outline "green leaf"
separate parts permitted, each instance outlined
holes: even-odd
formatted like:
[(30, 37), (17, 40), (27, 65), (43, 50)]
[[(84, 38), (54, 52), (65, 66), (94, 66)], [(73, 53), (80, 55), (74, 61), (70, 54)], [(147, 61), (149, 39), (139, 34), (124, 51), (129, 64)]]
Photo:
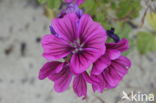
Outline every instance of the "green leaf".
[(111, 24), (106, 20), (106, 16), (107, 16), (106, 12), (101, 13), (103, 12), (99, 12), (98, 16), (97, 14), (95, 20), (95, 21), (99, 22), (105, 29), (110, 29), (111, 28)]
[(156, 39), (155, 35), (153, 35), (149, 32), (139, 32), (138, 34), (136, 44), (137, 42), (137, 48), (140, 54), (147, 54), (145, 53), (150, 52), (156, 49), (154, 49), (154, 48), (156, 44)]
[(55, 3), (54, 8), (59, 8), (61, 4), (61, 1), (60, 0), (56, 0)]
[(156, 29), (156, 13), (148, 13), (146, 16), (147, 21), (153, 29)]
[(42, 4), (46, 3), (48, 1), (46, 0), (38, 0), (39, 3)]
[(97, 8), (97, 3), (93, 0), (86, 0), (84, 4), (81, 5), (82, 8), (85, 8), (86, 11), (84, 11), (91, 15), (96, 15), (96, 10), (98, 7)]
[(116, 9), (116, 16), (119, 18), (125, 18), (123, 17), (129, 16), (133, 18), (138, 16), (140, 9), (141, 9), (140, 0), (120, 0)]
[(48, 2), (48, 7), (51, 8), (57, 8), (55, 9), (59, 8), (61, 2), (59, 1), (61, 0), (48, 0), (47, 4)]
[(48, 17), (50, 19), (54, 18), (55, 16), (54, 10), (49, 8), (46, 6), (44, 9), (44, 15)]
[(132, 27), (128, 24), (124, 22), (117, 22), (114, 27), (115, 27), (115, 33), (121, 37), (119, 38), (129, 38), (129, 34), (132, 30)]
[(48, 7), (50, 8), (54, 8), (55, 2), (57, 0), (48, 0), (47, 4), (48, 2)]
[(156, 35), (153, 35), (153, 42), (151, 50), (154, 51), (156, 51)]
[(109, 0), (101, 0), (103, 4), (104, 3), (109, 3)]
[(110, 5), (113, 10), (114, 8), (114, 11), (117, 7), (117, 3), (115, 2), (111, 2), (111, 5)]

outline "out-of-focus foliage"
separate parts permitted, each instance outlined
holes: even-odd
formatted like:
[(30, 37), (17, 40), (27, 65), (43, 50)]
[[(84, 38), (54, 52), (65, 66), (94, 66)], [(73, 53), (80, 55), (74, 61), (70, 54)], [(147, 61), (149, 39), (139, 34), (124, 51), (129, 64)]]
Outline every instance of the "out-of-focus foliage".
[(128, 16), (129, 18), (133, 18), (137, 17), (141, 8), (140, 1), (141, 0), (119, 0), (119, 2), (120, 3), (116, 4), (115, 8), (112, 9), (116, 10), (116, 16), (119, 18), (123, 18)]
[(147, 20), (151, 27), (156, 30), (156, 13), (148, 13), (147, 16)]
[(47, 2), (47, 0), (38, 0), (40, 4), (43, 4)]
[(44, 15), (45, 15), (50, 19), (55, 17), (54, 12), (53, 10), (47, 7), (45, 7), (44, 10)]
[[(115, 34), (119, 35), (121, 39), (122, 38), (126, 38), (130, 40), (130, 44), (131, 50), (135, 48), (139, 51), (140, 54), (146, 54), (147, 52), (156, 51), (156, 13), (151, 12), (149, 11), (145, 16), (145, 18), (153, 30), (152, 31), (144, 30), (147, 32), (140, 32), (136, 33), (132, 36), (131, 34), (133, 30), (140, 31), (139, 29), (142, 29), (138, 26), (140, 25), (135, 23), (134, 22), (133, 20), (139, 17), (140, 11), (144, 9), (143, 8), (141, 5), (142, 0), (85, 0), (85, 3), (81, 5), (80, 4), (80, 8), (84, 9), (86, 14), (87, 13), (90, 14), (95, 21), (97, 21), (102, 24), (105, 29), (107, 30), (113, 27), (114, 29), (115, 27)], [(42, 4), (49, 8), (45, 8), (46, 13), (44, 14), (50, 18), (54, 17), (56, 12), (60, 10), (59, 8), (60, 6), (63, 2), (63, 0), (37, 0)], [(125, 55), (128, 54), (129, 51), (125, 53)], [(51, 11), (52, 10), (56, 11), (55, 12), (55, 13)], [(108, 42), (113, 41), (109, 39)], [(141, 24), (141, 19), (140, 22)]]
[(37, 1), (41, 4), (45, 4), (46, 3), (48, 7), (52, 9), (53, 8), (57, 8), (55, 9), (59, 8), (60, 4), (62, 0), (39, 0)]
[(106, 29), (110, 29), (111, 26), (117, 22), (121, 22), (122, 20), (124, 23), (125, 19), (127, 21), (131, 19), (131, 20), (137, 17), (141, 8), (140, 0), (86, 0), (86, 2), (80, 7), (85, 8), (86, 12), (92, 15), (94, 18), (96, 20), (103, 24), (103, 25)]
[(156, 45), (155, 47), (156, 41), (156, 35), (154, 35), (149, 32), (138, 32), (137, 43), (137, 47), (140, 53), (140, 54), (144, 54), (150, 51), (152, 51), (156, 50)]

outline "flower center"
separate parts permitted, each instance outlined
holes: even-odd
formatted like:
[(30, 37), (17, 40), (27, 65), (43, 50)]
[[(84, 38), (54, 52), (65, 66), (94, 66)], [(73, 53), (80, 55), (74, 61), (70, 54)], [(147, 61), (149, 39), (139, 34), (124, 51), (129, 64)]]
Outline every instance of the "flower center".
[(71, 46), (75, 49), (71, 52), (73, 53), (76, 53), (83, 50), (83, 48), (84, 44), (81, 44), (79, 39), (77, 39), (77, 40), (71, 43)]

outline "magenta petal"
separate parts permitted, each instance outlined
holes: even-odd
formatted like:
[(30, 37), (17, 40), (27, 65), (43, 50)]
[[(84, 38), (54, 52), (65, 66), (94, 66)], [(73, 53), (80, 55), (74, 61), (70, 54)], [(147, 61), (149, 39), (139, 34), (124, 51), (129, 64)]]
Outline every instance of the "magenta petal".
[(52, 21), (52, 25), (57, 34), (59, 34), (59, 38), (60, 37), (66, 40), (71, 42), (72, 41), (76, 40), (77, 35), (78, 37), (77, 32), (77, 30), (78, 26), (77, 28), (78, 24), (77, 26), (78, 20), (78, 16), (77, 18), (76, 14), (72, 13), (70, 13), (66, 15), (62, 18), (59, 18), (55, 19)]
[(95, 60), (99, 57), (100, 57), (100, 56), (97, 51), (96, 49), (86, 49), (78, 53), (73, 54), (70, 62), (71, 69), (74, 73), (78, 74), (83, 72), (87, 70), (92, 63), (96, 61)]
[(114, 66), (114, 70), (116, 70), (116, 71), (119, 75), (123, 77), (123, 76), (127, 74), (128, 70), (127, 66), (125, 66), (113, 61), (112, 64), (113, 68)]
[(105, 70), (105, 73), (104, 71), (103, 76), (107, 82), (107, 88), (115, 88), (117, 85), (118, 81), (112, 77), (110, 73), (109, 74), (109, 70)]
[(128, 70), (125, 68), (115, 63), (112, 63), (110, 67), (109, 65), (109, 69), (108, 67), (106, 71), (104, 71), (104, 77), (107, 81), (107, 88), (115, 88), (119, 83), (122, 79), (125, 74), (126, 74)]
[(83, 72), (82, 74), (84, 79), (85, 79), (85, 81), (91, 84), (95, 84), (96, 82), (93, 80), (92, 79), (88, 74), (87, 72)]
[(105, 30), (100, 25), (93, 21), (89, 15), (83, 15), (80, 19), (79, 28), (78, 32), (80, 40), (81, 45), (83, 45), (82, 51), (80, 51), (72, 56), (70, 64), (71, 66), (72, 71), (75, 73), (81, 73), (88, 69), (89, 66), (94, 62), (102, 55), (105, 53), (105, 48), (106, 34)]
[(101, 86), (93, 84), (92, 87), (93, 91), (96, 92), (96, 91), (102, 93), (104, 90), (103, 86)]
[(85, 1), (83, 0), (76, 0), (76, 4), (79, 5), (83, 3)]
[(78, 31), (79, 37), (81, 41), (84, 45), (85, 48), (93, 48), (97, 50), (98, 50), (98, 54), (104, 54), (105, 50), (105, 43), (107, 36), (106, 37), (106, 32), (101, 25), (93, 21), (89, 15), (85, 14), (80, 18), (79, 26), (79, 30)]
[[(76, 0), (76, 3), (78, 5), (82, 4), (84, 2), (84, 0)], [(64, 0), (64, 2), (66, 2), (66, 3), (71, 3), (71, 2), (75, 1), (75, 0)]]
[(121, 53), (119, 50), (112, 49), (108, 49), (107, 51), (107, 55), (108, 54), (110, 59), (113, 60), (114, 60), (120, 57)]
[(106, 87), (106, 83), (105, 80), (101, 74), (99, 75), (91, 75), (91, 78), (95, 81), (97, 82), (95, 83), (93, 83), (92, 86), (94, 92), (96, 92), (97, 91), (102, 93), (103, 92), (105, 87)]
[(117, 84), (122, 78), (123, 77), (119, 75), (117, 71), (116, 73), (116, 70), (112, 69), (114, 68), (110, 66), (109, 69), (109, 74), (116, 82)]
[(117, 43), (107, 43), (106, 46), (108, 49), (116, 49), (122, 52), (123, 52), (129, 49), (129, 45), (128, 40), (124, 38), (124, 39), (121, 40)]
[(53, 70), (55, 71), (51, 73), (60, 73), (62, 71), (64, 64), (65, 63), (60, 63), (62, 64), (59, 64), (55, 70)]
[(69, 3), (70, 3), (74, 0), (64, 0), (64, 2)]
[(85, 80), (82, 75), (77, 75), (74, 79), (73, 84), (73, 88), (74, 92), (78, 95), (76, 96), (82, 97), (80, 96), (86, 97), (87, 95), (87, 85)]
[(50, 79), (54, 81), (54, 88), (56, 92), (62, 92), (66, 90), (66, 88), (67, 90), (69, 86), (72, 79), (72, 73), (70, 71), (69, 66), (65, 65), (67, 66), (64, 66), (62, 71), (59, 73), (53, 73), (49, 76), (49, 80)]
[(85, 58), (87, 57), (79, 54), (73, 54), (70, 62), (70, 66), (72, 71), (73, 72), (77, 74), (84, 72), (89, 66), (90, 65), (87, 65), (92, 63), (89, 63), (88, 58)]
[(55, 60), (60, 59), (66, 56), (71, 52), (70, 47), (67, 43), (67, 41), (66, 43), (63, 39), (59, 38), (55, 37), (57, 36), (51, 35), (47, 35), (43, 37), (42, 40), (42, 46), (44, 50), (43, 56), (47, 59), (50, 60)]
[(128, 58), (124, 56), (120, 56), (117, 60), (114, 61), (126, 67), (127, 69), (131, 67), (131, 62)]
[(112, 61), (111, 65), (103, 72), (104, 78), (106, 79), (107, 83), (107, 88), (113, 88), (117, 86), (122, 79), (127, 73), (128, 71), (129, 66), (130, 68), (130, 62), (126, 57), (122, 56), (117, 59)]
[(63, 64), (64, 63), (55, 61), (53, 62), (49, 62), (45, 64), (44, 65), (40, 70), (39, 75), (39, 79), (42, 80), (44, 79), (52, 73), (56, 73), (57, 71), (57, 73), (61, 71), (62, 69)]
[(111, 60), (110, 59), (107, 55), (104, 55), (100, 57), (93, 65), (92, 72), (91, 73), (95, 75), (98, 75), (103, 72), (105, 68), (106, 68), (111, 64)]

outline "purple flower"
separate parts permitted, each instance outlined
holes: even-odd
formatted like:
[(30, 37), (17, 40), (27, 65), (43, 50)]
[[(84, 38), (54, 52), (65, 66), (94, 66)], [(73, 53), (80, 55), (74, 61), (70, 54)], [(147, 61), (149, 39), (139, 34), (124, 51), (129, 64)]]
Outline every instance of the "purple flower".
[(70, 3), (74, 2), (78, 5), (82, 4), (85, 0), (64, 0), (65, 1), (63, 2)]
[(87, 97), (87, 82), (90, 83), (92, 83), (92, 81), (87, 73), (88, 72), (84, 72), (80, 74), (76, 75), (75, 75), (70, 71), (70, 67), (68, 62), (64, 62), (54, 61), (53, 62), (49, 62), (44, 65), (40, 70), (39, 77), (40, 80), (45, 79), (47, 76), (50, 80), (54, 81), (54, 90), (57, 92), (63, 92), (68, 89), (72, 80), (73, 75), (74, 77), (73, 84), (73, 88), (74, 92), (78, 95), (77, 96), (81, 97), (82, 96), (83, 98)]
[[(129, 68), (130, 68), (131, 64), (130, 60), (126, 56), (122, 56), (122, 52), (126, 51), (129, 47), (127, 39), (121, 39), (114, 33), (114, 29), (109, 30), (105, 31), (105, 30), (101, 25), (96, 22), (94, 22), (90, 16), (86, 14), (83, 14), (83, 10), (79, 9), (78, 5), (84, 2), (84, 0), (65, 0), (66, 8), (62, 10), (60, 14), (57, 18), (53, 19), (50, 26), (50, 30), (51, 34), (43, 36), (41, 43), (43, 48), (43, 55), (49, 62), (43, 65), (44, 66), (40, 69), (39, 76), (40, 81), (47, 78), (54, 82), (54, 90), (57, 92), (63, 92), (68, 89), (72, 81), (73, 90), (77, 96), (85, 98), (87, 97), (87, 83), (91, 84), (94, 91), (104, 92), (102, 90), (113, 88), (117, 86), (118, 84), (127, 73)], [(115, 43), (106, 43), (107, 35), (115, 41)], [(87, 70), (92, 65), (91, 72), (89, 75)], [(61, 59), (65, 60), (63, 62), (57, 61)]]
[(126, 57), (125, 56), (121, 56), (121, 53), (125, 51), (129, 48), (128, 44), (128, 40), (127, 39), (123, 39), (117, 43), (107, 43), (106, 46), (106, 53), (97, 60), (93, 65), (93, 67), (91, 73), (91, 78), (97, 82), (98, 82), (98, 86), (97, 84), (93, 84), (93, 90), (95, 91), (104, 92), (102, 91), (106, 88), (113, 88), (117, 86), (118, 84), (127, 73), (128, 72), (128, 68), (130, 68), (131, 64), (130, 60)]
[(102, 27), (101, 25), (93, 21), (89, 15), (85, 14), (79, 19), (76, 15), (77, 14), (70, 13), (61, 18), (57, 18), (52, 21), (52, 26), (55, 31), (58, 35), (59, 36), (53, 35), (47, 35), (42, 38), (42, 44), (44, 51), (43, 55), (46, 59), (51, 60), (56, 60), (61, 59), (65, 57), (71, 57), (70, 62), (70, 67), (71, 71), (77, 74), (81, 73), (87, 70), (88, 67), (94, 62), (102, 55), (105, 53), (105, 46), (106, 36), (106, 32)]
[(74, 4), (70, 3), (72, 4), (67, 4), (65, 10), (64, 8), (58, 16), (58, 18), (62, 18), (64, 16), (69, 13), (75, 13), (79, 19), (83, 14), (83, 10), (78, 7), (78, 5)]

